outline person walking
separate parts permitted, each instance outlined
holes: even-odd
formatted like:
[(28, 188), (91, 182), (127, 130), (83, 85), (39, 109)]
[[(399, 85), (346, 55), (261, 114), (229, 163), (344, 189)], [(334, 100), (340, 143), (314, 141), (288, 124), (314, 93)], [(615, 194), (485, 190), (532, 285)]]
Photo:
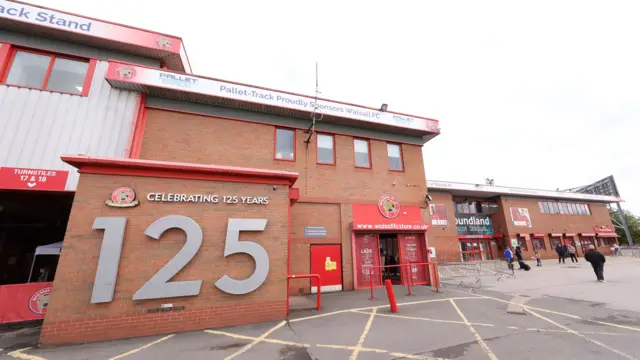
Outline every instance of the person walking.
[(522, 269), (523, 267), (522, 265), (524, 260), (523, 257), (522, 250), (520, 246), (516, 246), (515, 251), (515, 255), (519, 264), (519, 268)]
[(513, 261), (513, 254), (512, 250), (508, 247), (504, 250), (504, 255), (508, 265), (509, 270), (514, 270)]
[(555, 250), (558, 255), (558, 263), (565, 263), (565, 255), (563, 251), (562, 246), (559, 244), (558, 244), (555, 249)]
[(575, 263), (578, 263), (578, 260), (576, 252), (577, 252), (576, 248), (574, 246), (570, 245), (567, 247), (571, 260), (573, 264), (575, 259)]
[(591, 264), (595, 273), (599, 282), (604, 282), (603, 269), (606, 259), (604, 255), (600, 251), (596, 250), (594, 245), (589, 245), (589, 249), (585, 255), (585, 260)]
[(537, 266), (540, 267), (542, 266), (542, 264), (539, 251), (537, 248), (534, 253), (534, 257), (537, 263)]
[(562, 252), (563, 256), (563, 263), (565, 263), (565, 260), (566, 258), (569, 254), (568, 246), (565, 244), (564, 243), (561, 247)]

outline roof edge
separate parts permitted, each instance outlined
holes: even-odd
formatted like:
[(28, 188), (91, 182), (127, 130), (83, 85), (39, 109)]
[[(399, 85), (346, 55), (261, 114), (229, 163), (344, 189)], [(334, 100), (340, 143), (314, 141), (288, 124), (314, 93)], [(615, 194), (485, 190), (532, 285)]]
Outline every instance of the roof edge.
[(427, 188), (440, 191), (452, 192), (457, 190), (462, 191), (489, 193), (496, 195), (511, 195), (538, 198), (576, 199), (581, 200), (599, 202), (606, 202), (611, 203), (625, 201), (618, 197), (608, 196), (559, 191), (550, 190), (532, 189), (513, 187), (489, 185), (435, 180), (427, 180)]
[(298, 180), (298, 173), (282, 171), (228, 166), (158, 161), (134, 159), (93, 157), (82, 155), (66, 155), (61, 157), (62, 161), (78, 169), (80, 173), (139, 176), (148, 177), (174, 178), (200, 180), (223, 180), (235, 182), (244, 182), (274, 184), (284, 184), (291, 186)]

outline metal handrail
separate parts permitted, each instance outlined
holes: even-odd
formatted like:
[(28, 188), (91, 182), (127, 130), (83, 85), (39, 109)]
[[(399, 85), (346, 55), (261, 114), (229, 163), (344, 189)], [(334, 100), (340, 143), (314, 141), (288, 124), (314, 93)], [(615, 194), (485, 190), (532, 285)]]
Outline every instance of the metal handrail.
[[(316, 274), (299, 274), (295, 275), (288, 275), (287, 278), (287, 290), (289, 287), (289, 280), (291, 279), (308, 278), (316, 278), (317, 280), (317, 285), (318, 289), (317, 294), (317, 310), (321, 310), (321, 279), (320, 275)], [(287, 313), (288, 315), (290, 310), (289, 307), (289, 300), (287, 297)]]

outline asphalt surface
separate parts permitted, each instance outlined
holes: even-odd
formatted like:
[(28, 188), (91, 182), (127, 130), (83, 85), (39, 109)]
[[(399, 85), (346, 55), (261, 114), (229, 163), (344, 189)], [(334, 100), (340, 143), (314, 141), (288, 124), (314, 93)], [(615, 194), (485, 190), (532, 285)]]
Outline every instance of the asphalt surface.
[[(617, 302), (614, 306), (602, 301), (603, 293), (612, 294), (638, 292), (636, 288), (640, 281), (640, 261), (609, 261), (607, 269), (609, 282), (598, 283), (589, 268), (560, 266), (550, 263), (526, 273), (516, 271), (516, 276), (499, 282), (490, 276), (485, 276), (483, 288), (470, 291), (466, 287), (448, 286), (438, 294), (425, 287), (415, 287), (413, 296), (407, 296), (405, 288), (395, 287), (400, 305), (398, 313), (391, 313), (382, 290), (376, 290), (376, 300), (369, 300), (367, 290), (328, 294), (323, 297), (323, 311), (295, 311), (287, 321), (245, 326), (51, 348), (32, 347), (25, 350), (11, 348), (0, 351), (0, 359), (60, 360), (93, 359), (236, 359), (241, 360), (382, 359), (640, 359), (640, 313)], [(572, 287), (575, 298), (554, 296), (566, 286)], [(548, 285), (549, 294), (545, 294), (538, 282)], [(626, 276), (617, 282), (614, 276), (618, 271)], [(4, 338), (8, 335), (0, 333), (0, 342)]]

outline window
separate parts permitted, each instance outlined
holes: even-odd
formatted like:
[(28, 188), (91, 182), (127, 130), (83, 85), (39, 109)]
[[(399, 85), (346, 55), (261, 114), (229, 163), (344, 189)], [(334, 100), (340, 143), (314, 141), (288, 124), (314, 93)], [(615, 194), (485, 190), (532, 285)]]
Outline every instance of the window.
[(88, 87), (90, 83), (90, 62), (86, 60), (44, 53), (40, 53), (23, 50), (16, 50), (3, 83), (10, 85), (14, 85), (78, 95), (88, 95)]
[(334, 135), (321, 134), (317, 134), (317, 162), (321, 164), (335, 164)]
[(534, 249), (535, 250), (546, 250), (546, 245), (544, 239), (545, 238), (533, 238), (532, 241)]
[(365, 168), (371, 168), (370, 153), (370, 148), (368, 140), (358, 139), (354, 139), (355, 166)]
[(519, 236), (517, 240), (519, 245), (523, 251), (528, 251), (527, 243), (526, 238)]
[(389, 170), (399, 171), (403, 171), (403, 162), (401, 146), (398, 144), (393, 144), (387, 143), (387, 147), (389, 166)]
[(294, 130), (278, 128), (276, 128), (275, 133), (275, 159), (282, 160), (295, 161), (295, 134)]
[(550, 243), (553, 249), (554, 249), (558, 246), (560, 246), (562, 245), (562, 241), (561, 238), (557, 237), (552, 237), (554, 238), (550, 238)]
[(473, 201), (466, 199), (462, 200), (458, 199), (454, 199), (454, 208), (457, 213), (478, 214), (490, 214), (497, 213), (498, 207), (495, 201), (490, 200), (488, 201)]
[(587, 204), (568, 203), (558, 202), (538, 202), (541, 209), (541, 213), (546, 214), (557, 214), (580, 215), (591, 215)]

